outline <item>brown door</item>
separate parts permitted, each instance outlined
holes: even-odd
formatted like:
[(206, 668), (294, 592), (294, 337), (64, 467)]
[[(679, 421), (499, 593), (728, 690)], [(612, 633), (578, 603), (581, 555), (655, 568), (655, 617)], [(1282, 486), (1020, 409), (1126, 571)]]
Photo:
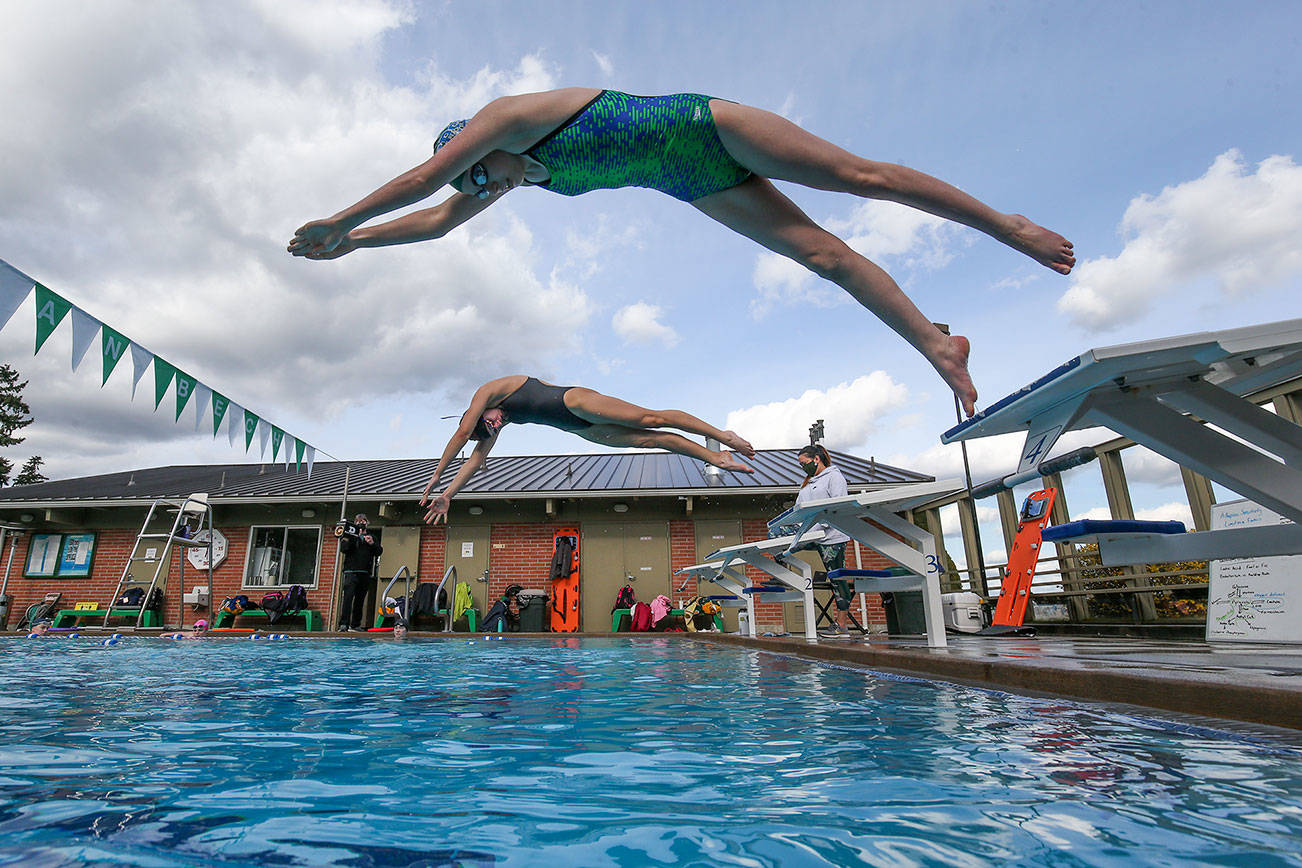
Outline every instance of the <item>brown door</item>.
[[(456, 566), (458, 583), (468, 583), (474, 596), (477, 613), (481, 617), (487, 613), (488, 584), (483, 579), (489, 567), (490, 525), (468, 525), (456, 524), (448, 527), (446, 539), (445, 567)], [(425, 577), (427, 581), (440, 581), (441, 575)]]
[[(741, 522), (736, 520), (719, 520), (699, 520), (695, 522), (696, 552), (696, 563), (703, 563), (710, 554), (720, 548), (742, 543)], [(726, 631), (733, 632), (737, 631), (737, 608), (724, 608), (723, 613)], [(702, 582), (698, 587), (697, 593), (702, 596), (720, 595), (725, 593), (724, 589), (717, 585)]]
[[(371, 626), (375, 620), (376, 608), (382, 601), (382, 593), (403, 566), (409, 570), (411, 577), (410, 587), (414, 591), (418, 578), (420, 528), (411, 526), (380, 527), (381, 535), (379, 540), (382, 550), (376, 569), (376, 592), (368, 597), (373, 607), (364, 614), (364, 626)], [(396, 597), (406, 594), (406, 584), (403, 579), (393, 583), (390, 595)]]
[(582, 589), (581, 602), (582, 630), (586, 632), (609, 632), (611, 624), (611, 610), (618, 590), (626, 584), (632, 584), (639, 601), (650, 603), (657, 595), (663, 594), (673, 599), (669, 569), (668, 522), (584, 523), (583, 529), (581, 572)]
[(668, 522), (632, 522), (624, 524), (624, 573), (633, 577), (632, 584), (637, 594), (638, 600), (649, 603), (659, 595), (665, 595), (675, 603), (670, 573)]
[(585, 632), (607, 632), (610, 628), (612, 607), (618, 591), (625, 583), (623, 524), (584, 522), (582, 528), (580, 570), (581, 594), (580, 598), (581, 616), (581, 630)]

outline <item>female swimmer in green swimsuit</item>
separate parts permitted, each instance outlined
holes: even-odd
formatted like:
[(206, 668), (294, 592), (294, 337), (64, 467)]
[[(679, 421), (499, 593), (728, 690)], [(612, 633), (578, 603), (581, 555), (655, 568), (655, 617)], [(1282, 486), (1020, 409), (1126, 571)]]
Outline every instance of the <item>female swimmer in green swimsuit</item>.
[[(999, 212), (945, 182), (900, 165), (870, 161), (839, 148), (771, 112), (697, 94), (639, 97), (606, 90), (570, 88), (496, 99), (467, 121), (454, 122), (439, 136), (433, 156), (337, 214), (302, 225), (288, 245), (289, 253), (313, 259), (334, 259), (356, 249), (437, 239), (478, 214), (516, 186), (537, 185), (568, 196), (599, 188), (645, 185), (687, 201), (711, 218), (838, 284), (921, 352), (960, 399), (968, 416), (974, 412), (977, 393), (968, 373), (969, 340), (944, 334), (918, 309), (887, 273), (815, 223), (770, 182), (777, 178), (815, 188), (898, 202), (978, 229), (1060, 273), (1068, 274), (1076, 261), (1070, 241), (1020, 215)], [(439, 205), (372, 226), (363, 226), (375, 217), (427, 198), (446, 183), (459, 191)]]

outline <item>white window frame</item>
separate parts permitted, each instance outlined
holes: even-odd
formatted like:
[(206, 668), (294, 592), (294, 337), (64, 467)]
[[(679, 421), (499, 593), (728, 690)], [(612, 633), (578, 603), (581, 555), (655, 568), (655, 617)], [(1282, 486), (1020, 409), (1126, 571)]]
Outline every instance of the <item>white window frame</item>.
[[(272, 585), (249, 584), (249, 572), (254, 552), (254, 543), (257, 532), (263, 529), (279, 529), (283, 531), (282, 546), (283, 551), (288, 532), (295, 530), (311, 530), (317, 533), (315, 562), (312, 583), (304, 588), (316, 589), (319, 583), (322, 557), (322, 527), (318, 525), (290, 525), (266, 524), (250, 526), (241, 581), (241, 590), (264, 590), (269, 592), (289, 587), (293, 583), (287, 584), (280, 583)], [(280, 577), (282, 580), (284, 567), (282, 563)]]

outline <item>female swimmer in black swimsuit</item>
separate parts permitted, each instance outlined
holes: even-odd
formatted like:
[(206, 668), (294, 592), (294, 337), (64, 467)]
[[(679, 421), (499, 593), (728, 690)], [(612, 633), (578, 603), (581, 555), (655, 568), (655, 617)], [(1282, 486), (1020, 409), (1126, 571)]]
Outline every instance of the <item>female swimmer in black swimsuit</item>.
[[(726, 470), (753, 473), (753, 469), (739, 462), (731, 451), (715, 451), (675, 433), (653, 429), (672, 428), (712, 438), (740, 454), (753, 457), (755, 450), (735, 432), (720, 430), (681, 410), (650, 410), (585, 388), (555, 386), (524, 375), (513, 375), (493, 380), (479, 387), (445, 449), (419, 503), (428, 507), (424, 521), (435, 525), (446, 521), (451, 499), (483, 464), (502, 427), (509, 422), (543, 424), (576, 434), (595, 443), (620, 447), (660, 448), (709, 463)], [(471, 438), (479, 441), (443, 492), (430, 496), (448, 464)]]

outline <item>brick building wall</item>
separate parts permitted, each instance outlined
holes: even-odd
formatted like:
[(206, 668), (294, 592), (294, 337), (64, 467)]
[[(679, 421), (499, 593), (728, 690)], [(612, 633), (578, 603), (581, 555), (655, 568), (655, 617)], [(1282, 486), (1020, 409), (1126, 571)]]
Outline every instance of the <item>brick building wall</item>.
[[(12, 629), (28, 606), (41, 601), (47, 592), (62, 592), (61, 607), (72, 608), (76, 602), (107, 602), (117, 584), (136, 536), (133, 529), (98, 530), (91, 577), (83, 579), (31, 579), (22, 577), (30, 535), (17, 537), (8, 589), (13, 598), (9, 623)], [(548, 588), (554, 531), (576, 525), (572, 522), (544, 522), (501, 522), (491, 525), (489, 552), (490, 578), (489, 597), (490, 601), (512, 584)], [(211, 591), (214, 608), (225, 597), (244, 592), (255, 601), (272, 588), (247, 589), (242, 586), (250, 538), (249, 524), (218, 527), (228, 540), (228, 558), (214, 571)], [(331, 607), (338, 550), (337, 541), (327, 526), (322, 528), (317, 587), (307, 589), (310, 607), (327, 616)], [(179, 565), (185, 551), (174, 547), (165, 591), (163, 622), (177, 626), (181, 595), (193, 586), (207, 584), (207, 575), (186, 562), (183, 587)], [(669, 559), (671, 571), (696, 563), (695, 522), (691, 519), (669, 520)], [(441, 576), (446, 564), (446, 528), (422, 526), (419, 541), (421, 576)], [(782, 604), (761, 599), (756, 602), (756, 625), (760, 632), (784, 630)], [(856, 565), (853, 542), (847, 550), (847, 566), (878, 568), (889, 565), (884, 557), (866, 550)], [(868, 626), (885, 629), (885, 617), (878, 594), (867, 595)], [(752, 541), (767, 538), (766, 521), (756, 518), (742, 521), (743, 540)], [(765, 582), (764, 573), (747, 567), (746, 574), (755, 585)], [(694, 578), (676, 599), (701, 593)], [(186, 623), (207, 613), (187, 610), (182, 621)], [(151, 574), (141, 567), (134, 578), (147, 583)], [(861, 617), (857, 598), (852, 611)]]

